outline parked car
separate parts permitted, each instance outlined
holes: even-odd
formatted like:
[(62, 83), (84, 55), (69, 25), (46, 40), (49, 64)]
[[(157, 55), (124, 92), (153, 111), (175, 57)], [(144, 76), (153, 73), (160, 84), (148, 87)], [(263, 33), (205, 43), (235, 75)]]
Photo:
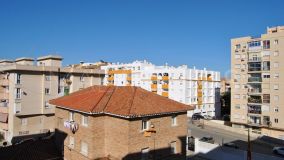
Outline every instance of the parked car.
[(214, 141), (213, 137), (209, 136), (204, 136), (206, 137), (202, 137), (199, 141), (210, 143), (212, 143), (213, 145)]
[(214, 118), (208, 115), (204, 115), (204, 119), (211, 120)]
[(284, 147), (274, 147), (273, 149), (273, 153), (278, 154), (284, 156)]
[(205, 119), (203, 118), (205, 117), (198, 113), (196, 113), (192, 115), (192, 120), (194, 120)]
[(225, 143), (223, 146), (227, 147), (232, 148), (238, 149), (239, 148), (235, 143), (229, 142), (230, 143)]

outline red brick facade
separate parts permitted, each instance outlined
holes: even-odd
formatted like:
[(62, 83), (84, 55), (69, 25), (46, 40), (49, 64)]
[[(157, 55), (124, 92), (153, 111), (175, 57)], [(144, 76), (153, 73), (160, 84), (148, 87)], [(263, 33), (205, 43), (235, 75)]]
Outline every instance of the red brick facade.
[[(187, 119), (186, 112), (176, 114), (177, 125), (172, 126), (172, 115), (171, 114), (152, 117), (147, 117), (149, 123), (153, 126), (156, 133), (152, 133), (150, 137), (145, 137), (141, 127), (142, 125), (142, 118), (128, 119), (107, 115), (88, 115), (88, 126), (86, 127), (82, 125), (82, 116), (85, 113), (79, 112), (74, 112), (74, 121), (80, 125), (78, 131), (73, 134), (68, 128), (64, 127), (63, 122), (69, 120), (69, 110), (58, 108), (56, 108), (56, 126), (58, 130), (66, 134), (64, 142), (64, 158), (67, 160), (83, 160), (98, 159), (104, 157), (108, 157), (111, 159), (128, 159), (130, 160), (141, 159), (141, 150), (145, 148), (149, 148), (149, 157), (157, 159), (165, 159), (170, 156), (181, 155), (185, 156), (185, 143), (187, 132)], [(84, 156), (81, 152), (81, 143), (82, 141), (88, 144), (88, 154)], [(176, 154), (171, 154), (170, 146), (171, 142), (176, 142)], [(74, 137), (74, 148), (69, 147), (69, 141), (70, 137)]]

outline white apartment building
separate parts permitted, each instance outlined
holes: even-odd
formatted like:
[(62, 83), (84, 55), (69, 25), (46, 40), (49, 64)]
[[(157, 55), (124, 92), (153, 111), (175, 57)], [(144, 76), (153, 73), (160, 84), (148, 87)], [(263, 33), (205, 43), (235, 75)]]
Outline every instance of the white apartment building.
[(105, 71), (104, 85), (127, 86), (139, 86), (144, 89), (151, 91), (163, 96), (182, 103), (191, 105), (195, 106), (195, 110), (188, 113), (188, 116), (192, 116), (193, 113), (200, 113), (203, 115), (216, 116), (216, 117), (220, 116), (220, 73), (215, 71), (209, 71), (205, 69), (201, 70), (191, 69), (184, 65), (176, 67), (166, 65), (164, 66), (156, 66), (146, 61), (134, 61), (134, 62), (125, 64), (115, 63), (100, 67)]

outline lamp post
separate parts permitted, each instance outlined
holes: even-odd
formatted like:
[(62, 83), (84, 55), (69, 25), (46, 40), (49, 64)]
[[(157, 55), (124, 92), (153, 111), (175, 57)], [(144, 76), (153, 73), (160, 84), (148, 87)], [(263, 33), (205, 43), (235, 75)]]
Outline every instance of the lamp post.
[(250, 129), (248, 126), (248, 144), (247, 148), (248, 146), (247, 151), (247, 160), (252, 160), (251, 153), (251, 148), (250, 135)]

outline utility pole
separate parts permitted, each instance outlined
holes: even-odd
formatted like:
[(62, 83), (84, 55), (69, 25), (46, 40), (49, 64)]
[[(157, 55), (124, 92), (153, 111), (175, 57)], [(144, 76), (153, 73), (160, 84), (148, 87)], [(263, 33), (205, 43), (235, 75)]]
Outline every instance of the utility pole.
[(251, 153), (251, 148), (250, 135), (250, 129), (248, 126), (248, 142), (247, 155), (247, 160), (252, 160)]

